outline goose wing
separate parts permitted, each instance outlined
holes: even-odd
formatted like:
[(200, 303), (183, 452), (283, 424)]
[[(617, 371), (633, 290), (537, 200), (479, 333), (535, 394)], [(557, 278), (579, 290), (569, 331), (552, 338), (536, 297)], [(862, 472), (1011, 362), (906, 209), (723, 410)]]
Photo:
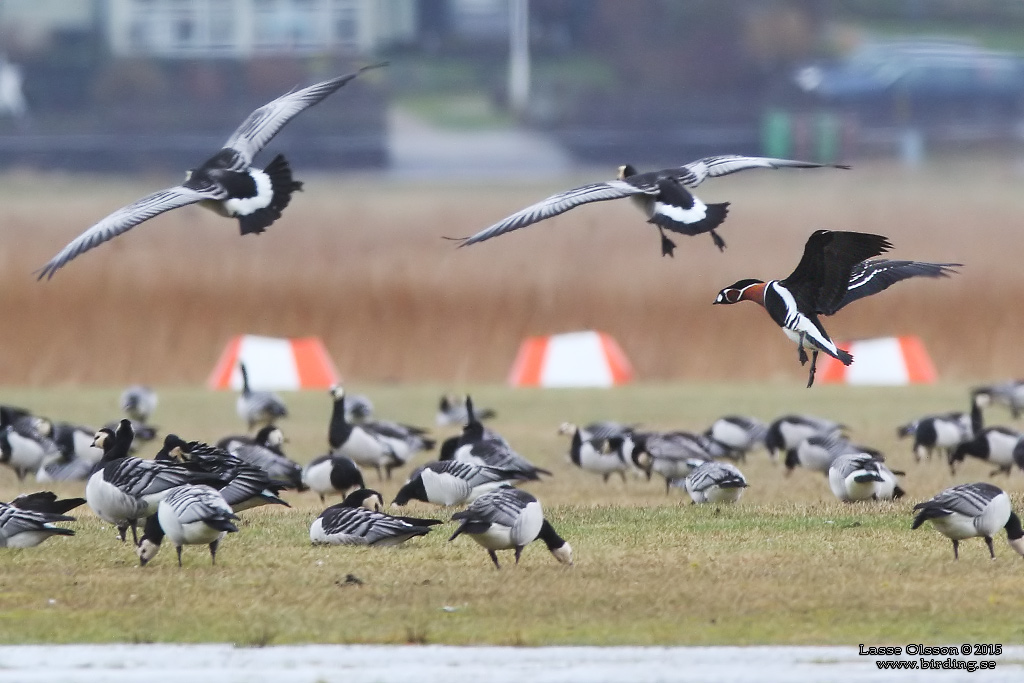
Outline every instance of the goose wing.
[(860, 262), (883, 253), (892, 247), (887, 238), (874, 234), (843, 231), (817, 230), (808, 238), (802, 258), (796, 268), (781, 284), (792, 293), (802, 311), (809, 313), (818, 313), (838, 310), (838, 305), (847, 293), (853, 270)]
[(222, 189), (210, 185), (205, 187), (193, 188), (177, 186), (153, 193), (117, 210), (79, 235), (52, 258), (47, 264), (37, 271), (37, 279), (52, 278), (56, 271), (81, 254), (129, 230), (139, 224), (162, 213), (207, 199), (219, 200), (227, 197)]
[(685, 165), (671, 172), (680, 183), (694, 188), (709, 177), (718, 177), (749, 169), (760, 168), (776, 169), (787, 168), (812, 168), (831, 167), (845, 169), (851, 168), (845, 165), (823, 164), (798, 160), (763, 157), (753, 157), (738, 155), (721, 155), (703, 158)]
[(451, 520), (473, 523), (497, 524), (511, 528), (515, 526), (527, 504), (536, 500), (532, 495), (519, 489), (508, 487), (494, 490), (477, 499), (463, 511), (454, 513)]
[[(1004, 492), (997, 487), (987, 483), (979, 483), (958, 485), (942, 491), (930, 500), (915, 505), (914, 510), (921, 511), (917, 518), (922, 520), (957, 513), (970, 517), (976, 517), (982, 514), (990, 502), (997, 496)], [(915, 528), (920, 525), (915, 519)]]
[(556, 194), (513, 214), (501, 221), (461, 241), (459, 247), (477, 243), (522, 228), (563, 213), (583, 204), (621, 198), (639, 194), (657, 194), (657, 187), (642, 189), (628, 182), (620, 180), (589, 184)]
[(365, 545), (373, 545), (386, 541), (427, 532), (428, 527), (414, 525), (396, 517), (362, 508), (350, 508), (340, 504), (327, 508), (320, 516), (322, 528), (325, 535), (342, 544)]
[(361, 68), (355, 72), (321, 82), (311, 86), (288, 93), (255, 110), (245, 120), (223, 145), (237, 152), (247, 165), (251, 163), (256, 154), (296, 115), (318, 103), (367, 70), (385, 66), (386, 62)]
[(823, 310), (824, 315), (831, 315), (852, 302), (882, 291), (899, 281), (914, 277), (947, 277), (956, 271), (952, 269), (963, 265), (954, 263), (934, 263), (899, 260), (876, 259), (859, 263), (853, 267), (846, 292), (832, 310)]

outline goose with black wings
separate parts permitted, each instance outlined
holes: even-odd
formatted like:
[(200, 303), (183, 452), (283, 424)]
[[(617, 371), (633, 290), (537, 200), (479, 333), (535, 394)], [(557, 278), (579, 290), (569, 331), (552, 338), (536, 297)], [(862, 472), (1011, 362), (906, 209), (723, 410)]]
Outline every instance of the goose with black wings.
[(807, 387), (813, 384), (818, 353), (823, 351), (848, 366), (854, 361), (852, 355), (836, 346), (819, 320), (819, 315), (832, 315), (853, 301), (880, 292), (899, 281), (913, 277), (946, 277), (962, 264), (870, 259), (888, 251), (892, 246), (888, 239), (880, 235), (856, 232), (817, 230), (807, 240), (802, 258), (794, 271), (784, 279), (765, 282), (757, 279), (743, 279), (721, 290), (713, 304), (735, 304), (745, 300), (754, 302), (764, 307), (773, 320), (798, 347), (798, 356), (802, 366), (808, 359), (805, 349), (813, 351)]

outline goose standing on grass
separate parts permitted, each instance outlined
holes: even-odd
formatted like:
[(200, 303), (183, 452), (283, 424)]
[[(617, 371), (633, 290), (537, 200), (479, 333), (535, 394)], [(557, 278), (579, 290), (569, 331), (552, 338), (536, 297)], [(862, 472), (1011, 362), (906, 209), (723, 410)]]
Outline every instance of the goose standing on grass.
[(380, 511), (384, 501), (378, 492), (367, 489), (361, 489), (351, 493), (343, 502), (325, 509), (310, 526), (310, 539), (313, 544), (381, 546), (397, 546), (414, 537), (426, 535), (432, 526), (441, 524), (441, 520), (391, 516)]
[(763, 441), (772, 461), (776, 461), (780, 452), (785, 453), (794, 449), (803, 441), (813, 436), (837, 435), (845, 428), (841, 424), (831, 420), (810, 415), (798, 415), (794, 414), (779, 417), (769, 425)]
[(332, 453), (328, 453), (313, 459), (303, 468), (302, 481), (305, 486), (319, 495), (322, 503), (326, 500), (327, 495), (339, 494), (345, 497), (355, 489), (363, 489), (365, 485), (361, 472), (355, 462), (348, 457)]
[(582, 441), (590, 443), (599, 453), (608, 450), (608, 440), (616, 438), (622, 439), (632, 434), (638, 425), (634, 424), (629, 425), (609, 420), (602, 420), (579, 426), (569, 422), (563, 422), (558, 431), (559, 435), (572, 436), (578, 428)]
[(746, 300), (762, 306), (771, 318), (798, 347), (798, 358), (802, 366), (808, 362), (806, 348), (812, 351), (807, 387), (813, 386), (818, 354), (824, 352), (848, 366), (853, 362), (853, 356), (834, 344), (819, 319), (820, 315), (830, 316), (856, 300), (881, 292), (897, 282), (914, 277), (946, 278), (961, 264), (890, 260), (886, 259), (867, 260), (891, 250), (892, 245), (884, 236), (860, 232), (817, 230), (808, 238), (800, 261), (792, 273), (784, 279), (765, 282), (757, 279), (743, 279), (721, 290), (713, 303), (731, 305)]
[(627, 164), (619, 167), (617, 180), (589, 184), (556, 194), (522, 210), (462, 241), (460, 246), (466, 246), (498, 236), (558, 215), (583, 204), (629, 197), (658, 229), (661, 236), (662, 255), (672, 256), (675, 245), (664, 233), (665, 229), (684, 235), (710, 233), (714, 244), (723, 251), (726, 243), (714, 230), (726, 219), (729, 203), (706, 205), (685, 188), (697, 186), (707, 178), (722, 176), (748, 169), (761, 168), (819, 168), (827, 165), (803, 161), (734, 155), (723, 155), (704, 158), (679, 167), (644, 173)]
[(704, 432), (704, 436), (723, 446), (728, 452), (726, 456), (740, 461), (745, 460), (746, 453), (759, 445), (763, 444), (768, 430), (768, 426), (755, 418), (739, 415), (728, 415), (715, 420), (709, 428)]
[(851, 453), (838, 456), (831, 464), (828, 471), (830, 489), (839, 501), (850, 502), (868, 500), (892, 500), (901, 498), (906, 492), (897, 484), (896, 477), (901, 472), (892, 472), (878, 457), (865, 453)]
[(182, 545), (208, 545), (211, 558), (211, 564), (215, 564), (216, 553), (221, 540), (229, 533), (239, 531), (233, 521), (239, 518), (217, 490), (209, 486), (188, 484), (171, 489), (159, 503), (156, 513), (150, 516), (145, 526), (143, 536), (137, 548), (140, 563), (143, 567), (156, 556), (165, 535), (175, 544), (179, 568), (182, 566)]
[(662, 433), (652, 432), (635, 432), (631, 438), (633, 442), (632, 457), (633, 462), (650, 476), (652, 472), (661, 475), (665, 480), (667, 495), (673, 481), (687, 476), (695, 469), (711, 459), (711, 455), (705, 450), (703, 441), (696, 435), (680, 431)]
[(0, 462), (13, 469), (20, 482), (30, 473), (36, 473), (46, 461), (60, 457), (60, 450), (48, 435), (52, 432), (52, 425), (48, 420), (32, 416), (18, 418), (6, 424), (0, 423)]
[(345, 415), (347, 420), (355, 423), (359, 423), (371, 420), (374, 414), (374, 405), (371, 400), (367, 396), (360, 394), (350, 394), (346, 397), (345, 410)]
[(812, 436), (799, 443), (797, 447), (788, 451), (785, 459), (786, 475), (790, 475), (795, 468), (799, 466), (810, 471), (817, 472), (827, 475), (830, 468), (835, 459), (844, 454), (868, 454), (876, 457), (880, 460), (884, 459), (881, 453), (874, 449), (861, 445), (854, 444), (837, 432)]
[(429, 463), (415, 470), (410, 478), (399, 490), (392, 504), (399, 506), (405, 505), (409, 500), (417, 500), (443, 506), (460, 505), (471, 502), (485, 493), (506, 484), (527, 479), (523, 472), (504, 470), (457, 461), (437, 461)]
[(983, 408), (994, 403), (1002, 404), (1009, 409), (1014, 419), (1019, 419), (1024, 409), (1024, 380), (1013, 380), (976, 388), (971, 391), (973, 400)]
[(955, 475), (957, 466), (969, 455), (986, 461), (997, 467), (989, 476), (993, 476), (1000, 473), (1009, 476), (1014, 462), (1014, 452), (1024, 437), (1022, 433), (1008, 427), (996, 426), (983, 429), (975, 434), (973, 438), (959, 444), (949, 455), (949, 464), (951, 473)]
[(521, 474), (525, 480), (539, 480), (541, 474), (551, 476), (551, 471), (536, 466), (511, 448), (507, 441), (497, 435), (489, 436), (488, 431), (478, 419), (471, 398), (467, 395), (465, 404), (467, 409), (467, 421), (462, 433), (451, 448), (447, 448), (449, 441), (442, 448), (439, 460), (452, 460), (517, 472)]
[(251, 389), (245, 363), (239, 363), (243, 386), (241, 393), (236, 402), (236, 412), (241, 419), (246, 422), (250, 430), (263, 426), (270, 426), (280, 418), (287, 417), (288, 413), (286, 406), (279, 396), (269, 391), (255, 391)]
[(133, 457), (128, 454), (133, 436), (130, 420), (124, 419), (115, 432), (105, 428), (96, 433), (95, 444), (104, 450), (104, 454), (87, 483), (85, 497), (89, 506), (101, 519), (116, 526), (123, 542), (130, 526), (134, 544), (138, 543), (136, 528), (138, 520), (155, 514), (159, 503), (173, 488), (190, 483), (217, 483), (218, 479), (212, 475), (190, 471), (182, 466)]
[[(436, 415), (436, 423), (438, 427), (449, 426), (463, 426), (470, 420), (466, 404), (468, 397), (460, 397), (450, 394), (445, 394), (440, 399), (438, 411)], [(474, 412), (477, 420), (482, 421), (496, 417), (496, 411), (489, 408), (476, 408)]]
[(971, 416), (962, 412), (951, 412), (945, 414), (924, 416), (898, 427), (897, 433), (900, 438), (913, 437), (912, 449), (917, 463), (930, 458), (937, 449), (943, 451), (947, 462), (957, 446), (973, 437), (973, 430)]
[[(619, 437), (612, 437), (615, 447), (610, 447), (608, 451), (601, 450), (593, 440), (584, 437), (585, 432), (579, 427), (570, 423), (563, 423), (559, 430), (559, 435), (572, 434), (569, 452), (570, 461), (582, 470), (600, 475), (606, 484), (613, 474), (617, 474), (626, 482), (626, 472), (631, 469), (626, 459), (632, 455), (633, 442), (627, 438)], [(625, 453), (628, 449), (630, 456)]]
[(103, 450), (92, 445), (96, 430), (85, 426), (64, 422), (55, 422), (52, 426), (51, 436), (59, 452), (58, 454), (45, 458), (36, 473), (37, 482), (74, 481), (85, 481), (91, 475), (96, 464), (103, 455)]
[(504, 486), (479, 497), (464, 510), (454, 514), (451, 520), (460, 522), (460, 527), (449, 537), (449, 542), (464, 533), (486, 549), (496, 569), (501, 569), (496, 551), (514, 549), (516, 565), (525, 546), (539, 538), (544, 542), (553, 556), (562, 564), (573, 565), (572, 548), (555, 530), (545, 518), (540, 502), (529, 493), (509, 486)]
[(293, 488), (299, 491), (305, 491), (305, 486), (302, 481), (302, 467), (282, 453), (282, 447), (285, 440), (282, 431), (273, 425), (269, 425), (260, 429), (253, 441), (225, 439), (225, 446), (218, 442), (217, 447), (246, 462), (261, 469), (268, 474), (272, 482), (278, 483), (287, 488)]
[(995, 558), (992, 537), (1001, 529), (1005, 530), (1009, 544), (1019, 554), (1024, 555), (1024, 530), (1007, 494), (999, 488), (988, 483), (982, 482), (955, 486), (944, 490), (929, 500), (915, 505), (914, 509), (917, 513), (911, 528), (916, 529), (929, 520), (939, 532), (951, 539), (954, 552), (954, 559), (958, 560), (959, 542), (967, 538), (983, 537), (989, 550), (991, 559)]
[[(134, 434), (133, 440), (129, 451), (134, 454), (142, 447), (147, 445), (157, 438), (157, 428), (135, 420), (129, 420)], [(116, 421), (105, 424), (104, 428), (112, 431), (116, 431), (121, 421)]]
[(683, 483), (694, 504), (711, 503), (733, 503), (738, 501), (748, 484), (742, 472), (734, 465), (727, 462), (709, 461), (703, 463), (687, 475)]
[(143, 424), (147, 424), (158, 404), (158, 395), (152, 388), (144, 385), (132, 385), (125, 389), (120, 396), (120, 408), (130, 419)]
[(302, 188), (302, 183), (293, 180), (291, 168), (283, 155), (278, 155), (262, 170), (252, 167), (253, 159), (293, 117), (318, 103), (366, 70), (385, 65), (376, 64), (345, 75), (288, 93), (255, 110), (228, 139), (222, 149), (199, 166), (188, 171), (182, 184), (149, 195), (111, 214), (85, 231), (66, 246), (39, 271), (38, 278), (51, 278), (60, 268), (79, 255), (162, 213), (184, 206), (197, 203), (225, 217), (238, 219), (241, 234), (260, 233), (279, 218), (290, 201), (292, 193)]

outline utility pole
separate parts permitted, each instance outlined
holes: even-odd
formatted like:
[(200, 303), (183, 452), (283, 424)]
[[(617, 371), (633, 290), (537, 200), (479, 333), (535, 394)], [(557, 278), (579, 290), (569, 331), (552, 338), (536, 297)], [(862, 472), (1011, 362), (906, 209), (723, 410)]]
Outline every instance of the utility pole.
[(514, 114), (521, 117), (525, 114), (529, 100), (530, 82), (529, 27), (529, 0), (509, 0), (510, 22), (510, 43), (508, 85), (508, 93), (509, 105)]

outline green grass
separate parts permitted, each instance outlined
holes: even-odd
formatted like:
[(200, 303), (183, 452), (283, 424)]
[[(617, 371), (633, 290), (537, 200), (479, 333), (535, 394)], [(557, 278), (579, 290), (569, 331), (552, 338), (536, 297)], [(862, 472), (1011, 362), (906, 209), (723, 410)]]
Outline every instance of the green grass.
[[(213, 568), (204, 547), (185, 547), (182, 570), (168, 547), (144, 569), (111, 527), (81, 509), (73, 538), (54, 538), (36, 549), (4, 552), (0, 566), (0, 642), (226, 641), (250, 646), (303, 642), (499, 644), (829, 644), (905, 642), (1024, 642), (1021, 559), (999, 538), (993, 563), (980, 539), (963, 543), (960, 562), (953, 563), (950, 542), (929, 528), (910, 531), (911, 505), (954, 483), (984, 479), (989, 467), (970, 461), (954, 479), (940, 462), (915, 464), (894, 426), (920, 413), (963, 407), (967, 395), (963, 386), (897, 389), (862, 389), (822, 386), (808, 391), (796, 385), (643, 385), (608, 391), (515, 391), (493, 386), (473, 388), (476, 400), (500, 411), (494, 424), (524, 455), (555, 472), (554, 478), (530, 485), (554, 525), (573, 545), (577, 565), (563, 568), (538, 543), (528, 547), (518, 568), (503, 556), (505, 568), (495, 572), (484, 550), (467, 538), (448, 543), (451, 524), (395, 549), (311, 547), (307, 527), (323, 507), (314, 494), (287, 494), (294, 508), (262, 508), (244, 513), (240, 532), (225, 539)], [(789, 479), (759, 451), (741, 465), (752, 486), (736, 506), (692, 506), (675, 490), (667, 497), (661, 482), (603, 482), (565, 462), (566, 441), (554, 434), (561, 421), (612, 418), (641, 421), (652, 427), (701, 428), (720, 413), (745, 412), (767, 419), (791, 411), (810, 411), (844, 420), (857, 439), (885, 450), (894, 468), (907, 470), (907, 498), (897, 503), (844, 505), (834, 502), (822, 477), (798, 470)], [(156, 423), (187, 438), (211, 439), (237, 430), (232, 394), (180, 389), (162, 391)], [(29, 406), (41, 414), (98, 424), (115, 415), (117, 390), (7, 390), (0, 401)], [(291, 456), (303, 462), (322, 452), (330, 401), (324, 392), (285, 395), (293, 414), (286, 423)], [(429, 425), (441, 386), (350, 386), (351, 391), (368, 391), (383, 416)], [(40, 487), (3, 472), (2, 499)], [(447, 518), (452, 511), (412, 504), (409, 514)], [(401, 481), (377, 483), (371, 474), (367, 482), (392, 497)], [(1005, 485), (1020, 505), (1021, 478), (1016, 474)], [(78, 495), (80, 485), (59, 486), (63, 495)], [(345, 583), (350, 573), (364, 584)], [(992, 408), (992, 421), (1006, 417)]]

